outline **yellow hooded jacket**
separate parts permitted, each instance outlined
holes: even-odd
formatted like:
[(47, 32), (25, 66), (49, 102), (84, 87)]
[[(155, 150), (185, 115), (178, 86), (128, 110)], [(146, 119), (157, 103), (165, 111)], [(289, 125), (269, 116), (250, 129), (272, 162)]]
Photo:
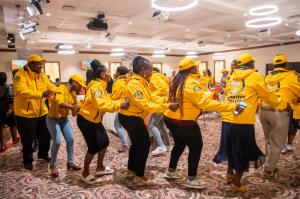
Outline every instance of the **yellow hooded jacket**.
[(84, 101), (81, 106), (80, 110), (78, 114), (85, 118), (87, 120), (94, 123), (100, 123), (105, 112), (114, 112), (121, 108), (120, 107), (121, 101), (115, 101), (111, 100), (111, 99), (107, 93), (106, 90), (107, 83), (103, 80), (97, 79), (98, 80), (93, 80), (88, 84)]
[(43, 116), (48, 113), (48, 109), (45, 103), (46, 98), (42, 98), (42, 93), (51, 88), (52, 91), (56, 91), (57, 87), (50, 82), (47, 76), (43, 73), (38, 74), (31, 71), (29, 67), (26, 65), (18, 71), (14, 78), (13, 86), (14, 88), (14, 113), (18, 116), (29, 118), (35, 118)]
[(153, 98), (151, 97), (151, 93), (148, 82), (142, 77), (138, 75), (134, 74), (127, 81), (125, 93), (125, 98), (129, 98), (129, 108), (126, 110), (121, 109), (120, 112), (121, 114), (129, 116), (134, 116), (143, 118), (147, 117), (149, 113), (162, 113), (166, 111), (168, 109), (169, 105), (166, 103), (162, 103), (160, 104), (153, 102)]
[(113, 100), (117, 100), (124, 99), (126, 84), (126, 78), (128, 78), (124, 75), (120, 76), (119, 76), (117, 80), (114, 83), (112, 87), (112, 91), (111, 98)]
[(182, 106), (183, 112), (181, 116), (181, 113), (180, 108), (175, 112), (168, 110), (165, 112), (165, 116), (166, 116), (173, 119), (180, 120), (191, 120), (196, 121), (202, 110), (211, 111), (217, 111), (221, 112), (226, 111), (234, 111), (236, 107), (236, 104), (229, 103), (225, 102), (220, 102), (211, 99), (211, 95), (209, 93), (201, 91), (200, 86), (200, 85), (197, 79), (197, 75), (193, 74), (190, 74), (187, 78), (184, 87), (183, 102)]
[[(295, 115), (294, 113), (294, 117), (297, 116), (298, 108), (298, 98), (300, 98), (300, 79), (297, 74), (293, 71), (289, 71), (283, 68), (275, 68), (272, 73), (266, 76), (265, 81), (267, 84), (268, 88), (272, 91), (276, 92), (276, 95), (282, 99), (284, 101), (290, 104), (290, 106), (294, 109)], [(281, 111), (285, 109), (286, 108), (284, 103), (282, 103), (278, 106), (275, 108)]]
[(50, 105), (48, 116), (50, 117), (59, 119), (68, 116), (70, 110), (65, 108), (60, 108), (59, 106), (63, 103), (65, 103), (73, 105), (77, 104), (77, 101), (75, 92), (70, 92), (65, 85), (61, 84), (60, 84), (57, 89), (56, 93), (55, 93), (54, 97), (51, 97), (49, 101), (49, 107)]
[(229, 89), (227, 97), (230, 102), (238, 103), (242, 102), (246, 103), (247, 107), (241, 114), (237, 115), (233, 115), (233, 113), (230, 113), (234, 124), (255, 124), (255, 119), (256, 111), (259, 104), (259, 98), (263, 99), (268, 104), (273, 107), (277, 107), (282, 101), (280, 98), (276, 97), (274, 92), (270, 91), (267, 87), (263, 77), (258, 73), (253, 70), (255, 69), (235, 69), (235, 70), (232, 76), (232, 80), (230, 82)]
[(149, 85), (151, 93), (151, 95), (154, 101), (158, 103), (165, 103), (168, 101), (169, 87), (168, 78), (164, 75), (158, 72), (154, 72), (151, 76)]

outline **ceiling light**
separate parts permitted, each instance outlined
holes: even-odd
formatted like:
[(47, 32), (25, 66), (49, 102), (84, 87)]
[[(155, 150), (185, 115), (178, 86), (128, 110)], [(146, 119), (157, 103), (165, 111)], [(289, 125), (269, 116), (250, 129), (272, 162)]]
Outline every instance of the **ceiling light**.
[(278, 17), (270, 17), (266, 18), (260, 18), (252, 20), (246, 22), (246, 27), (253, 28), (262, 28), (274, 26), (280, 24), (282, 21), (282, 19)]
[(190, 28), (189, 30), (187, 27), (186, 32), (190, 32)]
[(47, 13), (46, 16), (51, 16), (51, 13)]
[(223, 53), (214, 53), (214, 56), (219, 56), (223, 55)]
[(229, 37), (230, 39), (231, 35), (230, 32), (229, 34), (228, 32), (227, 37)]
[(71, 54), (75, 54), (75, 50), (74, 49), (72, 50), (58, 50), (58, 54), (66, 55)]
[(163, 58), (167, 55), (163, 54), (153, 54), (152, 57), (157, 58)]
[(300, 30), (298, 30), (297, 32), (296, 30), (296, 35), (299, 36), (300, 36)]
[(124, 56), (126, 54), (123, 52), (114, 52), (109, 54), (111, 55), (109, 56)]
[(129, 21), (128, 24), (131, 25), (132, 25), (132, 21)]
[(73, 45), (69, 44), (58, 44), (57, 46), (59, 50), (70, 50), (74, 49)]
[(220, 59), (224, 59), (226, 57), (222, 56), (213, 56), (213, 59), (220, 60)]
[(257, 40), (260, 42), (263, 40), (260, 38)]
[(196, 55), (188, 55), (185, 57), (190, 58), (194, 58), (192, 59), (199, 57)]
[(279, 10), (278, 6), (274, 5), (267, 5), (263, 6), (260, 6), (253, 8), (249, 10), (249, 14), (253, 16), (260, 16), (267, 15), (277, 12)]
[(194, 0), (190, 3), (186, 5), (174, 7), (161, 6), (157, 4), (157, 1), (159, 0), (151, 0), (151, 3), (152, 7), (158, 10), (163, 11), (174, 12), (178, 11), (182, 11), (187, 10), (192, 8), (198, 4), (198, 0)]
[(249, 15), (246, 13), (243, 14), (245, 17)]
[(152, 54), (164, 54), (164, 51), (162, 50), (157, 50), (152, 52), (154, 53)]
[(115, 52), (122, 52), (125, 51), (121, 48), (114, 48), (110, 51)]
[(190, 55), (196, 55), (198, 53), (194, 51), (190, 51), (185, 54)]
[(21, 39), (23, 40), (27, 39), (26, 38), (22, 32), (21, 30), (19, 33)]
[(285, 26), (289, 26), (288, 22), (287, 24), (286, 22)]

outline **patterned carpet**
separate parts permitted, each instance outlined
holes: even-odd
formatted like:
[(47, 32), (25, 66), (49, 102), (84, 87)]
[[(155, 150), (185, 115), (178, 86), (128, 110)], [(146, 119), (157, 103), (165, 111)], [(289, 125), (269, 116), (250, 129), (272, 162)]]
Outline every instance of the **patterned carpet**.
[[(252, 170), (243, 177), (243, 182), (249, 184), (250, 191), (244, 194), (233, 194), (228, 192), (229, 186), (224, 183), (224, 177), (226, 170), (226, 165), (216, 165), (211, 161), (219, 146), (220, 130), (220, 119), (215, 117), (209, 118), (208, 116), (204, 125), (203, 119), (200, 123), (203, 135), (204, 145), (199, 170), (199, 176), (209, 184), (208, 188), (201, 191), (183, 188), (180, 181), (176, 182), (168, 181), (162, 177), (168, 165), (169, 157), (169, 153), (156, 157), (149, 157), (147, 164), (146, 174), (154, 183), (144, 186), (140, 186), (126, 177), (127, 154), (116, 152), (119, 145), (119, 140), (109, 132), (110, 144), (105, 160), (106, 166), (116, 169), (116, 173), (112, 176), (105, 176), (98, 179), (98, 183), (92, 186), (84, 184), (80, 179), (80, 172), (67, 172), (66, 167), (66, 156), (65, 143), (63, 140), (58, 158), (60, 177), (56, 179), (51, 178), (47, 163), (34, 159), (34, 171), (27, 171), (22, 168), (21, 148), (20, 144), (0, 155), (0, 198), (38, 198), (42, 199), (59, 198), (95, 198), (118, 199), (141, 198), (145, 199), (172, 198), (187, 198), (191, 199), (196, 198), (280, 198), (289, 199), (296, 198), (300, 199), (300, 140), (298, 134), (295, 140), (294, 151), (281, 157), (279, 164), (279, 177), (275, 180), (263, 180), (260, 173), (261, 169), (257, 170)], [(86, 147), (82, 137), (73, 119), (72, 122), (75, 135), (75, 161), (82, 165)], [(186, 150), (178, 166), (180, 172), (185, 175), (187, 174), (187, 150)], [(263, 135), (260, 124), (257, 124), (257, 140), (262, 150), (263, 148)], [(90, 168), (94, 171), (96, 166), (95, 160)]]

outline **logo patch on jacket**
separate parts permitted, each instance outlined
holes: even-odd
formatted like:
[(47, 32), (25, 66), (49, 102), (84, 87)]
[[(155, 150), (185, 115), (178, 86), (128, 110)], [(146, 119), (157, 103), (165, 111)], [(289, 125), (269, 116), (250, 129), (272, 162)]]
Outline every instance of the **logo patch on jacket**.
[(96, 90), (94, 94), (95, 97), (98, 98), (102, 98), (102, 92), (100, 90)]
[(140, 91), (136, 91), (134, 94), (135, 98), (138, 99), (142, 99), (143, 97), (143, 93)]
[(200, 91), (200, 87), (198, 85), (194, 85), (193, 90), (195, 91), (193, 92), (197, 92)]
[(280, 87), (280, 84), (279, 83), (271, 84), (272, 83), (267, 83), (267, 86), (270, 91), (278, 91)]
[(229, 91), (230, 93), (234, 95), (241, 93), (244, 90), (245, 86), (245, 81), (243, 80), (239, 81), (235, 80), (233, 80), (230, 82)]

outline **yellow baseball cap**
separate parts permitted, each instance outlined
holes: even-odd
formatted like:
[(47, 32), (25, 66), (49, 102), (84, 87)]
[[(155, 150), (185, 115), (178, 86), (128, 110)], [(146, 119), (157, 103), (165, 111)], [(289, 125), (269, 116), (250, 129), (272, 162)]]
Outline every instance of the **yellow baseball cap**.
[(31, 54), (28, 58), (27, 56), (27, 63), (33, 62), (33, 61), (37, 62), (41, 62), (46, 60), (40, 56), (35, 54)]
[(191, 58), (186, 57), (182, 59), (179, 63), (179, 68), (182, 72), (182, 70), (186, 70), (194, 66), (198, 66), (200, 65), (200, 61), (197, 61)]
[(236, 60), (237, 60), (237, 64), (238, 68), (239, 66), (243, 66), (245, 64), (250, 62), (251, 61), (255, 61), (256, 59), (249, 54), (244, 54), (240, 55)]
[(222, 72), (228, 72), (228, 71), (225, 67), (224, 69), (223, 67)]
[(285, 55), (279, 54), (277, 55), (273, 58), (273, 65), (282, 64), (287, 63), (287, 57)]
[(82, 87), (86, 88), (85, 81), (84, 83), (84, 79), (81, 75), (77, 74), (75, 74), (73, 75), (69, 78), (75, 81), (81, 85)]

